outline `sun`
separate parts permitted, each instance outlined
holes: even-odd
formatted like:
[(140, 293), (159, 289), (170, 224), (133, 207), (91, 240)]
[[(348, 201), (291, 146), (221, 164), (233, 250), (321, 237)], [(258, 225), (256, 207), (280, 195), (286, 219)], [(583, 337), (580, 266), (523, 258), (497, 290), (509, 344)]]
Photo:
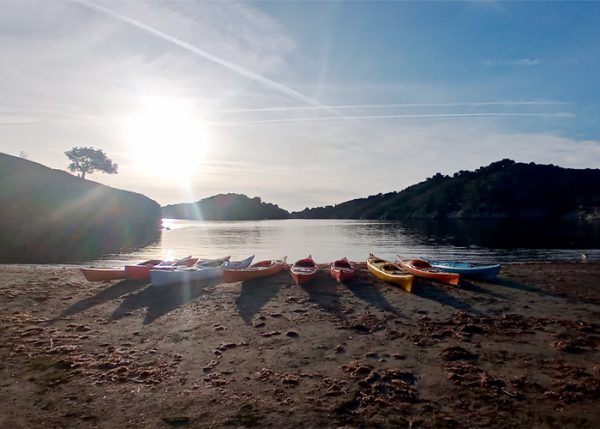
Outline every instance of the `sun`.
[(203, 160), (208, 143), (202, 120), (191, 107), (175, 99), (157, 98), (145, 99), (139, 112), (127, 117), (125, 125), (126, 140), (130, 148), (136, 165), (147, 174), (172, 179), (188, 179), (193, 176)]

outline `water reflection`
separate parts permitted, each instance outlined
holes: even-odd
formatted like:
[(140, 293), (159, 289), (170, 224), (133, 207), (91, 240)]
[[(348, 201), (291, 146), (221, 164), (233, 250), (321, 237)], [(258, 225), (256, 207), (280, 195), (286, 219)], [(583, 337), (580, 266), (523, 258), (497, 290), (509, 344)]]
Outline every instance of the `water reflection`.
[(148, 259), (169, 255), (180, 256), (218, 257), (229, 255), (236, 259), (255, 254), (257, 260), (288, 256), (288, 261), (292, 262), (311, 254), (317, 262), (324, 263), (345, 256), (352, 260), (364, 261), (370, 252), (382, 257), (393, 259), (397, 254), (408, 257), (425, 256), (486, 262), (496, 261), (505, 262), (532, 260), (579, 260), (581, 252), (587, 253), (589, 260), (600, 260), (600, 225), (533, 222), (482, 221), (420, 221), (402, 222), (351, 220), (288, 220), (225, 222), (211, 222), (170, 220), (170, 229), (162, 231), (160, 241), (142, 249), (107, 256), (101, 261), (91, 261), (105, 264)]
[(405, 233), (417, 237), (427, 237), (432, 241), (441, 245), (464, 246), (474, 246), (505, 249), (510, 248), (549, 249), (588, 249), (600, 246), (600, 223), (573, 223), (556, 221), (524, 220), (503, 220), (445, 220), (441, 221), (419, 220), (402, 223), (405, 227)]

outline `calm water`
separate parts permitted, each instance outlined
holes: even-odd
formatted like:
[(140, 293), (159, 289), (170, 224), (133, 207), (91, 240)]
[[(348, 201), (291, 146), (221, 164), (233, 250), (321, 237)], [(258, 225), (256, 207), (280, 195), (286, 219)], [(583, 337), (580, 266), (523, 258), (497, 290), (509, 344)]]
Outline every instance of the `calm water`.
[(235, 260), (255, 253), (256, 260), (275, 258), (287, 255), (291, 262), (311, 254), (317, 262), (327, 262), (345, 256), (352, 260), (365, 260), (370, 252), (385, 258), (394, 258), (398, 254), (408, 257), (425, 256), (486, 262), (513, 262), (529, 260), (580, 260), (582, 251), (587, 254), (589, 260), (600, 260), (600, 225), (584, 226), (558, 224), (490, 222), (445, 222), (433, 221), (408, 223), (377, 221), (349, 220), (280, 220), (229, 222), (171, 220), (165, 219), (162, 224), (169, 229), (162, 230), (160, 241), (144, 248), (107, 256), (101, 260), (85, 262), (104, 265), (158, 258), (191, 256), (216, 257), (231, 255)]

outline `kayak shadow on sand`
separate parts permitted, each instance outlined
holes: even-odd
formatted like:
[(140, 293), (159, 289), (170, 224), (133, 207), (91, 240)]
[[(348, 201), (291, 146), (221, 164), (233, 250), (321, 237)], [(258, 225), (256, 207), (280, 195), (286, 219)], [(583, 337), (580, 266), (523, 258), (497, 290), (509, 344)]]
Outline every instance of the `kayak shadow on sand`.
[(469, 304), (447, 292), (444, 288), (449, 287), (443, 285), (421, 280), (415, 279), (415, 282), (412, 293), (417, 296), (438, 302), (443, 305), (447, 305), (460, 310), (470, 313), (480, 314), (481, 312), (473, 307)]
[(135, 294), (127, 296), (124, 300), (114, 311), (109, 320), (117, 320), (126, 316), (131, 312), (146, 307), (147, 311), (143, 323), (145, 325), (150, 324), (160, 317), (181, 306), (203, 295), (208, 294), (213, 291), (211, 287), (222, 283), (222, 279), (190, 283), (184, 283), (162, 286), (149, 286), (145, 289)]
[(338, 283), (321, 270), (318, 273), (316, 278), (300, 286), (304, 290), (309, 294), (309, 301), (318, 304), (323, 309), (330, 313), (342, 318), (344, 318), (340, 302), (340, 296), (338, 292)]
[(537, 287), (528, 285), (511, 280), (502, 278), (497, 278), (492, 282), (494, 285), (498, 285), (504, 287), (518, 290), (537, 294), (541, 295), (552, 296), (553, 294), (545, 290), (541, 289)]
[(122, 280), (102, 290), (95, 295), (90, 297), (88, 297), (73, 304), (66, 309), (58, 316), (53, 320), (56, 320), (68, 316), (74, 315), (89, 309), (95, 306), (103, 304), (109, 301), (137, 291), (143, 288), (148, 284), (146, 281), (128, 280)]
[[(247, 281), (241, 283), (241, 294), (236, 298), (235, 302), (238, 312), (246, 324), (249, 324), (253, 318), (270, 300), (276, 296), (284, 285), (281, 273), (274, 276)], [(289, 277), (289, 273), (285, 272), (285, 276)]]
[[(349, 291), (353, 293), (356, 297), (377, 308), (383, 311), (397, 314), (400, 312), (387, 301), (386, 297), (381, 292), (379, 282), (375, 283), (371, 277), (372, 276), (366, 277), (357, 271), (355, 278), (345, 284)], [(386, 283), (381, 282), (382, 286)]]
[(469, 280), (461, 278), (460, 283), (460, 289), (471, 292), (475, 292), (488, 295), (494, 298), (506, 300), (507, 296), (492, 291), (484, 287), (478, 285)]

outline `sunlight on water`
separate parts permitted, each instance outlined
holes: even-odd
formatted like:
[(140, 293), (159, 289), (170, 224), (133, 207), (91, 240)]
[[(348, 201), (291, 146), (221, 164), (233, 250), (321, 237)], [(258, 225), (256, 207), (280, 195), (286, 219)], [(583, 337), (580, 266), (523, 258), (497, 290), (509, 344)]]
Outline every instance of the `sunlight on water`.
[[(189, 255), (210, 258), (231, 255), (234, 260), (255, 254), (255, 261), (288, 256), (289, 263), (311, 254), (318, 263), (325, 263), (345, 256), (354, 261), (364, 261), (370, 252), (384, 258), (395, 259), (396, 255), (407, 257), (427, 256), (437, 259), (453, 259), (483, 262), (514, 262), (530, 260), (580, 260), (582, 251), (586, 253), (589, 260), (600, 260), (600, 249), (577, 249), (570, 245), (563, 247), (552, 242), (540, 241), (541, 246), (507, 247), (505, 241), (502, 247), (475, 244), (467, 237), (455, 237), (457, 233), (438, 233), (434, 231), (410, 228), (399, 222), (349, 220), (278, 220), (229, 222), (173, 220), (163, 221), (165, 228), (162, 232), (160, 242), (135, 251), (108, 256), (100, 260), (91, 262), (106, 265), (112, 263), (135, 262), (152, 258), (181, 257)], [(542, 247), (549, 244), (558, 248)], [(490, 237), (483, 232), (484, 239)]]

